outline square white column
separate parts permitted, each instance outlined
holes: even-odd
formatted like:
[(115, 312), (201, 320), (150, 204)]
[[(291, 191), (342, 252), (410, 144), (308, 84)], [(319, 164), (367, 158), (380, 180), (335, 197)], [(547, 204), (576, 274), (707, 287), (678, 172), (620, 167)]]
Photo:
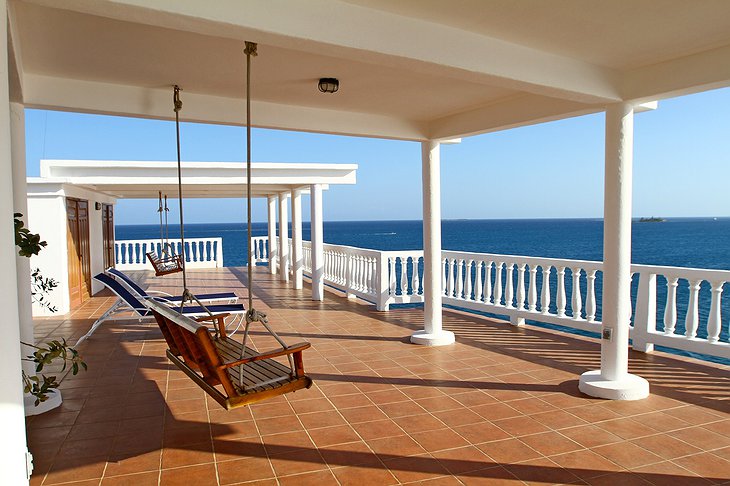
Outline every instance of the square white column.
[(269, 270), (271, 274), (277, 274), (278, 258), (277, 238), (276, 225), (277, 201), (278, 197), (274, 195), (272, 196), (268, 196), (267, 202), (268, 212), (268, 258)]
[(312, 300), (317, 301), (324, 301), (324, 262), (323, 239), (323, 221), (322, 198), (322, 187), (318, 184), (313, 184), (310, 188), (311, 218), (311, 250), (312, 284)]
[(17, 283), (16, 258), (16, 250), (13, 226), (10, 222), (14, 213), (12, 160), (11, 149), (11, 116), (9, 104), (7, 25), (7, 1), (0, 0), (0, 92), (0, 164), (0, 222), (0, 266), (4, 269), (0, 278), (0, 305), (3, 317), (3, 338), (0, 342), (0, 395), (2, 399), (0, 406), (0, 426), (3, 432), (2, 446), (0, 448), (0, 468), (4, 484), (29, 484), (26, 472), (26, 459), (27, 447), (25, 427), (25, 415), (21, 374), (20, 320)]
[(287, 205), (288, 197), (288, 193), (281, 193), (279, 196), (279, 239), (278, 243), (279, 253), (279, 261), (280, 281), (285, 282), (289, 282), (289, 253), (288, 230), (288, 209)]
[(294, 286), (295, 289), (303, 289), (303, 254), (302, 229), (301, 190), (297, 189), (291, 189), (292, 223), (292, 271)]

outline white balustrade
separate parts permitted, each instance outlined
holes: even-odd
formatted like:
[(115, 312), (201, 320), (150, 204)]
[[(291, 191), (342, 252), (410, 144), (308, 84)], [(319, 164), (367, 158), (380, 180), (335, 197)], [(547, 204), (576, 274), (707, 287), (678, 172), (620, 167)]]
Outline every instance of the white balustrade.
[[(249, 258), (253, 261), (254, 265), (261, 263), (268, 263), (269, 255), (269, 247), (268, 236), (256, 236), (252, 237), (251, 246), (249, 253)], [(291, 251), (289, 254), (291, 255)]]
[[(146, 240), (115, 240), (115, 267), (121, 270), (153, 270), (145, 255), (150, 252), (154, 252), (161, 256), (163, 255), (162, 246), (159, 240), (144, 239)], [(222, 238), (185, 238), (185, 256), (186, 268), (218, 268), (223, 267), (223, 257)], [(174, 254), (183, 254), (181, 240), (168, 240)]]
[[(513, 324), (521, 324), (528, 320), (558, 325), (596, 333), (600, 333), (600, 300), (595, 293), (602, 279), (603, 262), (448, 251), (442, 251), (442, 302), (456, 307), (507, 316)], [(697, 353), (702, 353), (730, 359), (727, 317), (722, 317), (722, 297), (724, 284), (730, 281), (730, 271), (634, 265), (632, 271), (639, 284), (631, 334), (635, 349), (650, 351), (654, 344)], [(325, 282), (353, 296), (375, 303), (380, 310), (387, 310), (391, 304), (423, 302), (422, 251), (379, 251), (345, 246), (324, 244)], [(311, 274), (311, 245), (304, 241), (304, 272)], [(657, 275), (666, 280), (666, 291), (656, 292)], [(677, 323), (678, 307), (686, 310), (683, 322)], [(705, 316), (700, 310), (709, 308), (709, 314)], [(570, 279), (565, 278), (566, 268), (570, 270)], [(661, 318), (657, 313), (658, 308), (663, 310)]]

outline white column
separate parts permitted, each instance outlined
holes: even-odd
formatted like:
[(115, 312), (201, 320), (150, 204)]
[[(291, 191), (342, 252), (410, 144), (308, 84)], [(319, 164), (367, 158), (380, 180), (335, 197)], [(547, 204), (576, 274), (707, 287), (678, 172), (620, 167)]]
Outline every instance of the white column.
[(13, 214), (13, 177), (12, 168), (8, 73), (7, 16), (7, 0), (0, 0), (0, 85), (0, 157), (0, 227), (0, 266), (3, 270), (0, 276), (0, 306), (3, 318), (3, 338), (0, 343), (0, 424), (3, 439), (0, 443), (0, 468), (4, 484), (28, 484), (26, 461), (27, 448), (26, 443), (24, 409), (21, 375), (20, 320), (17, 283), (16, 258), (17, 249), (15, 245), (13, 226), (10, 222)]
[(441, 261), (441, 213), (440, 190), (440, 143), (433, 141), (424, 141), (422, 145), (422, 181), (423, 203), (424, 267), (423, 292), (424, 296), (424, 330), (415, 332), (411, 337), (411, 342), (418, 344), (431, 345), (442, 345), (454, 343), (455, 337), (453, 333), (442, 329), (442, 303), (441, 280), (442, 274)]
[[(28, 220), (26, 170), (25, 131), (24, 105), (17, 103), (10, 103), (10, 117), (13, 199), (14, 212), (23, 214), (22, 220), (27, 224)], [(34, 344), (34, 335), (31, 294), (30, 259), (19, 255), (15, 252), (19, 315), (20, 321), (20, 340), (27, 343)], [(34, 415), (46, 412), (61, 405), (61, 392), (58, 390), (49, 394), (49, 399), (35, 407), (35, 398), (31, 395), (25, 395), (25, 415)], [(32, 362), (24, 361), (21, 365), (28, 376), (35, 375), (35, 367)], [(30, 353), (31, 349), (21, 345), (21, 354), (24, 356)]]
[(277, 243), (276, 226), (277, 196), (268, 196), (268, 244), (269, 248), (268, 259), (270, 274), (277, 274), (278, 256)]
[(633, 120), (633, 106), (625, 102), (609, 106), (606, 112), (604, 214), (604, 260), (602, 310), (601, 370), (585, 372), (580, 379), (579, 388), (583, 393), (600, 398), (627, 400), (641, 399), (649, 396), (649, 383), (642, 378), (628, 373), (628, 345), (631, 310), (630, 290), (631, 284), (631, 218), (632, 196)]
[(302, 233), (301, 189), (291, 189), (292, 221), (292, 264), (294, 287), (296, 289), (302, 289), (303, 285), (303, 256)]
[(289, 251), (288, 234), (288, 216), (287, 205), (288, 197), (287, 193), (281, 193), (279, 196), (279, 239), (278, 243), (279, 253), (279, 263), (280, 281), (285, 282), (289, 282), (289, 276), (288, 255)]
[(310, 188), (311, 218), (311, 256), (312, 278), (312, 300), (317, 301), (324, 301), (324, 263), (323, 240), (323, 222), (322, 199), (322, 187), (318, 184), (313, 184)]

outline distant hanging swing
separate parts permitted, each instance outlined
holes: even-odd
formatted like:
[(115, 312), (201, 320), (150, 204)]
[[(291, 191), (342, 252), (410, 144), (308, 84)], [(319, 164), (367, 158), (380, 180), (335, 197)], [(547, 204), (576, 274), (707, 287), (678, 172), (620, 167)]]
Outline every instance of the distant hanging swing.
[[(167, 194), (164, 195), (164, 207), (163, 205), (163, 194), (158, 190), (159, 205), (158, 210), (160, 217), (160, 252), (152, 251), (146, 253), (146, 257), (153, 267), (155, 272), (156, 276), (161, 276), (179, 272), (183, 270), (184, 266), (183, 256), (185, 252), (184, 241), (182, 244), (182, 250), (181, 254), (176, 254), (173, 246), (169, 241), (169, 236)], [(178, 171), (180, 167), (180, 145), (179, 114), (182, 104), (179, 98), (179, 89), (174, 90), (174, 103), (176, 119), (177, 147)], [(163, 223), (163, 213), (164, 215), (164, 226)]]
[[(288, 347), (269, 325), (266, 315), (253, 309), (253, 265), (250, 257), (248, 263), (248, 306), (243, 342), (238, 342), (227, 335), (224, 323), (225, 315), (211, 315), (194, 320), (152, 300), (146, 302), (153, 313), (168, 345), (167, 357), (202, 389), (222, 406), (228, 410), (312, 386), (312, 380), (304, 374), (303, 351), (311, 346), (306, 341)], [(251, 188), (250, 62), (252, 57), (257, 55), (255, 43), (246, 42), (245, 52), (247, 61), (247, 166), (248, 236), (249, 248), (252, 241)], [(265, 353), (260, 353), (247, 346), (250, 324), (258, 321), (282, 347)], [(186, 272), (183, 264), (183, 302), (197, 300), (187, 288)], [(181, 238), (184, 244), (182, 205), (182, 186), (180, 176), (180, 165), (178, 162)], [(209, 321), (215, 325), (213, 331), (201, 323)], [(285, 358), (288, 362), (288, 366), (274, 358)]]

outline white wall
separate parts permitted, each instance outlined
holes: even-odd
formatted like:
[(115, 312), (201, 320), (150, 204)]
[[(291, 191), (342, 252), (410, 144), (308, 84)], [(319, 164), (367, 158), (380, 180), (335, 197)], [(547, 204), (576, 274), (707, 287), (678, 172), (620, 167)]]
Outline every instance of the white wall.
[[(39, 254), (31, 258), (31, 269), (40, 268), (43, 275), (54, 279), (60, 284), (48, 296), (50, 303), (59, 310), (54, 314), (34, 303), (33, 308), (33, 316), (56, 315), (68, 313), (70, 308), (68, 281), (68, 268), (66, 211), (65, 198), (72, 197), (89, 201), (89, 223), (91, 276), (103, 271), (103, 248), (102, 211), (94, 209), (95, 202), (113, 204), (117, 201), (112, 197), (82, 188), (60, 184), (28, 183), (28, 227), (31, 232), (40, 234), (42, 240), (46, 241), (47, 245)], [(92, 280), (92, 295), (104, 287)]]

